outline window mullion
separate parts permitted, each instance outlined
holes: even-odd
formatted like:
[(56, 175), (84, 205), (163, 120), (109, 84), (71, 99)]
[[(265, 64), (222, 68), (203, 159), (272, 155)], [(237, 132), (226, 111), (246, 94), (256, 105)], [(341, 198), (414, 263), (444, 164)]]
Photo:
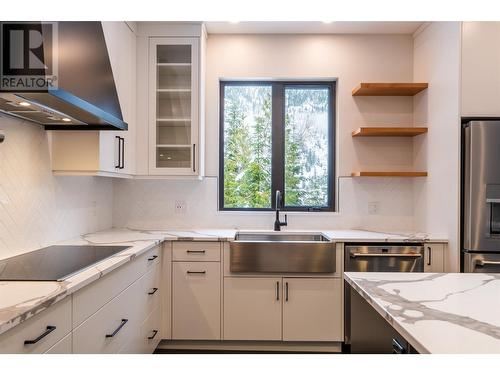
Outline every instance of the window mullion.
[(271, 194), (272, 208), (276, 209), (275, 198), (275, 194), (277, 190), (281, 191), (283, 198), (284, 196), (284, 84), (280, 83), (274, 83), (272, 86), (272, 189)]

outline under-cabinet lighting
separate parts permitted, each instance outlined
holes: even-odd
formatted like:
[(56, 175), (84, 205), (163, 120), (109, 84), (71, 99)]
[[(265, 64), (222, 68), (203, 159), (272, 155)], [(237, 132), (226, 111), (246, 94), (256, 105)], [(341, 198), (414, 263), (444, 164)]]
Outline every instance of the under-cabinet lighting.
[(24, 107), (28, 107), (32, 105), (28, 102), (22, 101), (23, 102), (19, 102), (19, 105)]

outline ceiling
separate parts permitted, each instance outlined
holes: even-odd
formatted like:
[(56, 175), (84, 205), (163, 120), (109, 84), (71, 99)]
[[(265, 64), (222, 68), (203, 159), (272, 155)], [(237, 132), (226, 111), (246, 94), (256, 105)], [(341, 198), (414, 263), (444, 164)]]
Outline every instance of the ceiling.
[(305, 22), (301, 21), (272, 21), (218, 22), (205, 22), (208, 34), (312, 34), (412, 34), (425, 22), (410, 22), (365, 21), (346, 22), (348, 21), (324, 22), (319, 21), (313, 22), (309, 21)]

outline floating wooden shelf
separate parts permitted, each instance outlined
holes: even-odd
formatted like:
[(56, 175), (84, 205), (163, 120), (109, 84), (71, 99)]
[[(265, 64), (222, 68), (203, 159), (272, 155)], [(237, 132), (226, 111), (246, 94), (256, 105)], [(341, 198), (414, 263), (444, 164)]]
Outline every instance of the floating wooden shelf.
[(427, 176), (427, 172), (352, 172), (351, 175), (353, 177), (425, 177)]
[(413, 96), (422, 91), (428, 88), (428, 83), (360, 83), (357, 87), (353, 89), (352, 94), (354, 96)]
[(426, 133), (428, 131), (427, 127), (361, 127), (352, 132), (352, 137), (412, 137)]

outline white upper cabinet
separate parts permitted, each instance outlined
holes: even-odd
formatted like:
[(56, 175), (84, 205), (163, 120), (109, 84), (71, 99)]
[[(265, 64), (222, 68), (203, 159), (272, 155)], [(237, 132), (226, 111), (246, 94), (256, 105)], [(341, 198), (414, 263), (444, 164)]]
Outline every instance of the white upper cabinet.
[(500, 22), (462, 22), (462, 70), (461, 74), (462, 90), (462, 111), (461, 115), (466, 117), (477, 116), (500, 116)]
[(139, 23), (137, 59), (137, 111), (137, 177), (158, 176), (192, 178), (200, 178), (203, 174), (203, 151), (204, 147), (203, 128), (203, 83), (204, 73), (202, 57), (205, 39), (202, 24), (176, 25), (164, 23)]
[(135, 152), (136, 144), (135, 139), (136, 107), (136, 35), (131, 28), (132, 24), (124, 22), (102, 22), (103, 31), (122, 113), (123, 120), (128, 124), (128, 131), (53, 131), (51, 135), (52, 155), (52, 169), (55, 174), (70, 175), (100, 175), (124, 177), (134, 174), (135, 170)]
[(199, 95), (198, 91), (199, 71), (199, 40), (195, 38), (150, 38), (150, 57), (149, 80), (150, 99), (149, 142), (149, 172), (153, 175), (197, 175), (197, 152), (196, 147), (199, 143), (198, 132), (198, 109)]

